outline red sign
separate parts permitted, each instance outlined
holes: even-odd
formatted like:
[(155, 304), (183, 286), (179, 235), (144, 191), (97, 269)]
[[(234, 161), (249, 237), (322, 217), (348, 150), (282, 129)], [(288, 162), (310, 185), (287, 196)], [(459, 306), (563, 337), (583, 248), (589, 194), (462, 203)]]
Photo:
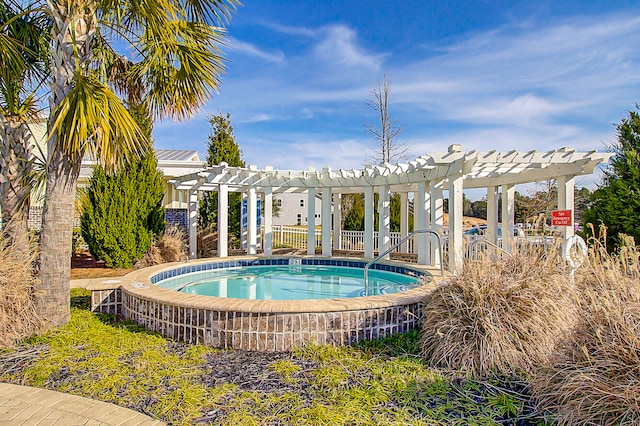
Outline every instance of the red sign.
[(552, 226), (572, 226), (572, 210), (556, 210), (552, 212)]

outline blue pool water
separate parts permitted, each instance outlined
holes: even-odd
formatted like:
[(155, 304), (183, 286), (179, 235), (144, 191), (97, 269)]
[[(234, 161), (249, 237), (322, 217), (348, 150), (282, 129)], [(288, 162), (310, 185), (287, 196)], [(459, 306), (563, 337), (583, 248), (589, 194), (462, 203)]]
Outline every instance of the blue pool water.
[[(270, 265), (266, 266), (245, 266), (194, 272), (157, 281), (158, 286), (186, 293), (220, 297), (266, 300), (290, 300), (344, 298), (364, 296), (364, 270), (360, 268), (318, 265)], [(390, 294), (420, 285), (419, 279), (413, 276), (379, 270), (369, 270), (368, 295)]]

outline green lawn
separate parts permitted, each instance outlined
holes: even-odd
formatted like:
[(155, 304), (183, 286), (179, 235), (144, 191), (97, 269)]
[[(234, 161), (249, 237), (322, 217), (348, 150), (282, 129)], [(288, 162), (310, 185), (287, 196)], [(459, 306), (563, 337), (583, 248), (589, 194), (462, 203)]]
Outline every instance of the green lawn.
[(538, 425), (547, 423), (534, 415), (524, 380), (516, 378), (468, 378), (426, 367), (419, 355), (419, 337), (416, 332), (351, 347), (311, 346), (288, 353), (268, 354), (218, 350), (206, 347), (177, 343), (128, 323), (116, 322), (112, 316), (91, 314), (87, 308), (87, 294), (75, 290), (72, 296), (72, 318), (70, 323), (43, 336), (27, 340), (15, 351), (0, 352), (0, 381), (43, 387), (111, 402), (140, 411), (173, 424), (207, 423), (237, 425), (259, 425), (310, 424), (314, 425), (355, 424), (405, 425), (494, 424)]

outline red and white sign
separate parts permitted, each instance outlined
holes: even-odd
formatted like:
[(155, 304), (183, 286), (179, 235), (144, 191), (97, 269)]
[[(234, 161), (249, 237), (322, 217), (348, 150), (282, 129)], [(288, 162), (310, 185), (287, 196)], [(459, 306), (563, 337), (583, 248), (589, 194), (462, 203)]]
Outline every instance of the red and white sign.
[(572, 219), (572, 210), (556, 210), (552, 212), (552, 226), (573, 226)]

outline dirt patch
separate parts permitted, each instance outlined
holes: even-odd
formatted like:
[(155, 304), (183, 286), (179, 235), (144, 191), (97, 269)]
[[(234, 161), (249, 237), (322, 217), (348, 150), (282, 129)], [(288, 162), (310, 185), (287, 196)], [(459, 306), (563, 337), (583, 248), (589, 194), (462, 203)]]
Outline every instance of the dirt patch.
[(134, 269), (108, 268), (105, 266), (104, 261), (96, 260), (92, 258), (89, 252), (82, 252), (73, 255), (71, 261), (71, 279), (85, 279), (107, 277), (114, 277), (126, 275), (128, 273), (134, 271)]

